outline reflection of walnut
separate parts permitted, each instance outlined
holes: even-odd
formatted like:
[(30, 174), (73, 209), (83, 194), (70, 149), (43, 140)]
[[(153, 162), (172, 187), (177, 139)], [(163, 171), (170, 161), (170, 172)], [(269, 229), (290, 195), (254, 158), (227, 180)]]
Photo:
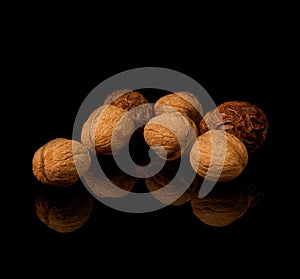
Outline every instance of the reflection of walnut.
[[(189, 185), (186, 179), (183, 175), (176, 175), (178, 171), (178, 167), (177, 164), (172, 164), (169, 160), (161, 170), (156, 174), (152, 176), (145, 179), (146, 185), (148, 189), (153, 195), (155, 198), (164, 204), (169, 205), (174, 205), (176, 206), (181, 205), (191, 200), (190, 189), (191, 185)], [(177, 161), (172, 161), (172, 163), (175, 162), (177, 163)]]
[(148, 102), (148, 101), (140, 92), (134, 91), (127, 89), (119, 90), (113, 92), (108, 95), (103, 104), (110, 104), (124, 109), (129, 111), (129, 114), (134, 121), (139, 123), (143, 123), (149, 120), (152, 116), (152, 106)]
[(181, 91), (165, 95), (157, 100), (154, 107), (155, 112), (156, 116), (166, 112), (170, 112), (175, 110), (190, 118), (196, 125), (198, 127), (199, 123), (202, 118), (203, 110), (201, 105), (196, 97), (191, 93), (185, 91)]
[(248, 153), (244, 144), (234, 135), (220, 130), (211, 130), (199, 136), (193, 146), (190, 153), (190, 161), (193, 168), (201, 177), (205, 177), (205, 179), (213, 181), (219, 181), (223, 182), (232, 180), (239, 176), (246, 166), (248, 162)]
[(198, 132), (196, 127), (193, 121), (184, 116), (181, 113), (173, 111), (175, 112), (164, 113), (154, 117), (145, 125), (144, 130), (144, 137), (146, 142), (155, 153), (160, 157), (169, 160), (174, 160), (179, 158), (183, 155), (187, 153), (190, 149), (196, 137)]
[(226, 191), (219, 191), (216, 186), (209, 194), (202, 198), (197, 197), (199, 196), (194, 196), (191, 201), (192, 210), (196, 217), (206, 224), (210, 226), (220, 227), (228, 225), (232, 223), (239, 218), (245, 214), (248, 208), (246, 199), (243, 193), (239, 187), (233, 187), (231, 190), (229, 186)]
[(47, 185), (60, 186), (68, 186), (74, 184), (85, 172), (89, 168), (91, 160), (90, 156), (86, 147), (79, 142), (63, 138), (58, 138), (48, 142), (36, 151), (33, 157), (32, 166), (33, 173), (38, 180)]
[(138, 178), (129, 175), (121, 170), (116, 163), (113, 156), (98, 156), (98, 161), (93, 161), (90, 168), (83, 177), (86, 185), (89, 189), (96, 197), (103, 198), (116, 198), (124, 196), (130, 192), (133, 188)]
[(217, 183), (210, 193), (204, 197), (199, 198), (197, 194), (191, 197), (191, 202), (192, 210), (196, 217), (206, 224), (211, 226), (220, 227), (229, 225), (244, 215), (249, 208), (256, 206), (258, 202), (260, 202), (265, 195), (265, 192), (261, 186), (257, 184), (246, 182), (240, 182), (236, 183), (232, 181), (225, 186)]
[(77, 188), (70, 187), (63, 189), (62, 188), (53, 190), (53, 188), (48, 188), (47, 191), (43, 191), (38, 194), (35, 201), (35, 207), (36, 213), (40, 220), (50, 228), (60, 233), (67, 233), (72, 232), (80, 228), (86, 223), (90, 216), (94, 207), (94, 198), (85, 190)]
[(102, 105), (92, 112), (92, 113), (84, 124), (82, 128), (81, 138), (81, 142), (88, 147), (88, 149), (95, 152), (100, 155), (112, 155), (112, 146), (114, 146), (114, 151), (117, 152), (128, 143), (130, 137), (134, 131), (134, 123), (132, 119), (126, 114), (127, 111), (119, 107), (111, 105)]
[(255, 151), (262, 145), (266, 138), (267, 133), (268, 123), (265, 113), (261, 109), (254, 105), (244, 101), (229, 101), (223, 103), (216, 108), (206, 113), (206, 114), (200, 123), (200, 132), (204, 133), (210, 129), (224, 129), (228, 132), (233, 134), (239, 138), (245, 145), (249, 153), (251, 153)]

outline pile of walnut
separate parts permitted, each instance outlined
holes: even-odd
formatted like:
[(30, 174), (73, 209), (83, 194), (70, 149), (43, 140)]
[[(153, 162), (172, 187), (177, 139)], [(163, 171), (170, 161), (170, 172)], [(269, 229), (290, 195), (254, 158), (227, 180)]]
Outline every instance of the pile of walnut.
[(72, 185), (82, 176), (87, 173), (91, 164), (90, 151), (98, 155), (114, 155), (126, 145), (136, 129), (142, 129), (145, 142), (158, 156), (169, 161), (176, 160), (184, 156), (189, 156), (191, 166), (198, 175), (208, 180), (222, 182), (231, 181), (240, 175), (248, 163), (248, 155), (259, 149), (267, 137), (268, 121), (264, 112), (257, 106), (245, 101), (230, 101), (223, 103), (203, 116), (203, 108), (199, 101), (192, 93), (183, 91), (168, 94), (158, 99), (153, 107), (141, 93), (126, 89), (112, 92), (105, 100), (104, 103), (92, 112), (82, 127), (81, 141), (59, 138), (50, 141), (36, 151), (33, 157), (32, 164), (33, 173), (38, 180), (44, 184), (62, 187)]
[[(223, 226), (229, 224), (242, 215), (249, 206), (240, 202), (240, 195), (230, 193), (223, 198), (224, 193), (219, 194), (211, 193), (205, 198), (200, 199), (195, 193), (198, 186), (197, 179), (187, 186), (187, 191), (176, 199), (182, 187), (187, 185), (185, 177), (179, 176), (177, 182), (165, 191), (157, 191), (172, 180), (177, 170), (176, 165), (182, 156), (186, 157), (196, 178), (202, 178), (220, 183), (231, 181), (238, 177), (247, 166), (249, 155), (258, 150), (263, 144), (267, 136), (268, 122), (266, 115), (258, 106), (245, 101), (230, 101), (222, 103), (214, 109), (203, 114), (203, 107), (192, 93), (183, 91), (171, 93), (157, 99), (153, 106), (140, 92), (124, 89), (111, 93), (99, 107), (93, 111), (82, 126), (81, 141), (63, 138), (53, 139), (43, 145), (34, 153), (32, 161), (32, 170), (34, 175), (42, 184), (56, 186), (50, 189), (62, 188), (75, 184), (81, 177), (90, 187), (92, 192), (98, 197), (118, 198), (133, 190), (135, 183), (139, 178), (128, 175), (117, 167), (114, 161), (113, 157), (135, 138), (134, 134), (138, 131), (139, 137), (148, 149), (152, 149), (159, 158), (167, 160), (165, 166), (161, 172), (145, 179), (146, 186), (156, 199), (166, 204), (179, 205), (191, 200), (193, 212), (202, 222), (215, 226)], [(68, 200), (65, 206), (61, 206), (50, 197), (41, 195), (36, 198), (36, 212), (40, 219), (51, 228), (59, 232), (71, 232), (82, 226), (87, 220), (93, 208), (93, 201), (89, 196), (79, 202), (77, 198)], [(103, 157), (101, 167), (106, 174), (104, 177), (97, 175), (97, 170), (92, 163), (93, 158), (92, 153)], [(145, 149), (141, 150), (140, 145), (134, 145), (137, 154), (144, 155)], [(111, 190), (107, 178), (118, 187)]]
[(164, 96), (157, 100), (154, 107), (155, 116), (145, 125), (144, 132), (145, 139), (149, 146), (160, 156), (170, 160), (175, 160), (186, 154), (190, 157), (190, 162), (192, 167), (198, 175), (208, 180), (222, 182), (231, 181), (240, 175), (248, 163), (248, 155), (259, 149), (262, 145), (266, 138), (268, 126), (268, 121), (266, 115), (260, 108), (255, 105), (245, 101), (232, 101), (224, 102), (214, 109), (207, 112), (202, 118), (203, 110), (201, 105), (194, 95), (188, 92), (176, 92), (171, 94)]

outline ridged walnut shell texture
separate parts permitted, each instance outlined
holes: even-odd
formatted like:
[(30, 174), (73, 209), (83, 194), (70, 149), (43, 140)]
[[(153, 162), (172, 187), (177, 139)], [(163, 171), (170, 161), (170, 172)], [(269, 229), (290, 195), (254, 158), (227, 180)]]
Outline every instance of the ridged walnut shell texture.
[(197, 128), (202, 118), (203, 112), (202, 106), (199, 101), (194, 94), (185, 91), (173, 92), (175, 93), (168, 94), (158, 99), (155, 104), (154, 109), (156, 116), (166, 112), (171, 112), (175, 110), (190, 118), (195, 124), (196, 124)]
[(71, 187), (66, 189), (57, 189), (63, 191), (68, 191), (66, 192), (55, 192), (49, 191), (49, 188), (45, 191), (40, 192), (36, 197), (35, 202), (35, 210), (37, 215), (39, 219), (51, 229), (57, 232), (62, 233), (69, 233), (74, 231), (84, 226), (89, 218), (93, 210), (94, 206), (94, 198), (85, 190), (75, 189)]
[(127, 144), (129, 140), (135, 129), (134, 123), (128, 114), (126, 114), (127, 111), (119, 107), (111, 105), (102, 105), (92, 112), (88, 119), (84, 124), (82, 128), (81, 137), (81, 141), (90, 151), (94, 152), (99, 155), (113, 155), (112, 146), (114, 146), (114, 150), (116, 153), (123, 147)]
[(227, 182), (234, 179), (240, 175), (248, 163), (248, 153), (244, 144), (234, 135), (220, 130), (211, 130), (199, 136), (193, 146), (190, 153), (190, 160), (192, 168), (202, 177), (208, 180), (213, 181)]
[(257, 106), (245, 101), (229, 101), (223, 103), (216, 108), (206, 113), (200, 124), (199, 128), (201, 133), (205, 133), (210, 129), (223, 129), (228, 132), (233, 134), (239, 138), (245, 145), (249, 153), (253, 153), (254, 152), (261, 147), (267, 136), (268, 122), (267, 118), (264, 112)]
[(134, 91), (127, 89), (119, 90), (110, 93), (107, 97), (104, 102), (105, 105), (110, 104), (119, 107), (128, 111), (130, 116), (135, 123), (144, 123), (149, 120), (152, 116), (152, 106), (144, 96), (140, 92)]
[(196, 138), (198, 134), (198, 130), (194, 123), (188, 118), (184, 116), (179, 112), (173, 111), (174, 112), (164, 113), (154, 117), (145, 125), (143, 134), (146, 142), (155, 153), (160, 157), (167, 160), (175, 160), (188, 153)]
[(86, 147), (79, 142), (64, 138), (57, 138), (50, 141), (38, 149), (33, 156), (32, 165), (32, 169), (33, 173), (38, 180), (44, 184), (48, 185), (65, 187), (63, 186), (69, 186), (73, 184), (86, 172), (90, 165), (91, 161), (90, 155)]

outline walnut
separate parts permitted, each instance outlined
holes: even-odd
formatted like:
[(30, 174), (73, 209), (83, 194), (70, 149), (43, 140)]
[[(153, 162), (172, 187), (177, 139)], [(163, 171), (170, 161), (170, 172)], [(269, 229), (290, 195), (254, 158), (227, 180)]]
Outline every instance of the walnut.
[(89, 150), (94, 152), (99, 155), (112, 155), (112, 145), (114, 148), (114, 152), (117, 152), (128, 143), (131, 135), (134, 132), (135, 128), (133, 120), (126, 114), (127, 111), (119, 107), (111, 105), (102, 105), (92, 112), (88, 119), (84, 124), (82, 128), (81, 137), (81, 141)]
[(113, 92), (108, 95), (103, 104), (110, 104), (124, 109), (130, 112), (129, 114), (135, 123), (144, 123), (148, 121), (152, 116), (152, 105), (148, 103), (148, 101), (140, 92), (134, 91), (128, 89), (118, 90)]
[[(163, 168), (156, 174), (150, 177), (146, 177), (145, 182), (148, 189), (153, 195), (154, 197), (162, 203), (167, 205), (171, 205), (178, 206), (190, 201), (191, 199), (190, 191), (189, 190), (191, 185), (188, 185), (187, 179), (182, 175), (176, 176), (178, 169), (178, 160), (174, 161), (167, 161)], [(169, 185), (166, 187), (164, 186)]]
[(174, 111), (172, 112), (164, 113), (154, 117), (145, 125), (144, 130), (144, 137), (146, 142), (150, 147), (158, 156), (167, 160), (175, 160), (188, 153), (195, 139), (198, 134), (198, 130), (193, 121), (178, 112)]
[(265, 192), (257, 185), (253, 183), (239, 181), (238, 183), (229, 182), (226, 188), (223, 185), (217, 184), (209, 194), (204, 197), (200, 198), (196, 195), (192, 197), (191, 202), (192, 210), (195, 216), (204, 223), (210, 226), (221, 227), (229, 225), (244, 215), (248, 209), (253, 207), (265, 197)]
[[(83, 177), (86, 185), (89, 189), (96, 197), (103, 198), (116, 198), (124, 196), (133, 189), (138, 179), (138, 178), (129, 175), (121, 170), (116, 163), (113, 156), (98, 156), (98, 162), (92, 162), (90, 169), (87, 171)], [(99, 170), (100, 167), (102, 171)]]
[(220, 130), (211, 130), (199, 136), (194, 144), (190, 152), (190, 161), (193, 168), (200, 176), (208, 180), (226, 182), (234, 179), (240, 175), (248, 163), (248, 153), (244, 144), (234, 135)]
[(56, 138), (41, 146), (34, 154), (32, 162), (32, 169), (33, 173), (38, 180), (44, 184), (56, 186), (68, 186), (74, 184), (85, 172), (89, 168), (91, 161), (90, 155), (87, 149), (84, 145), (77, 141), (64, 138)]
[(35, 210), (39, 219), (51, 229), (60, 233), (70, 233), (84, 226), (92, 213), (94, 206), (94, 199), (86, 190), (81, 187), (76, 187), (74, 186), (66, 188), (43, 188), (37, 195), (35, 201)]
[(206, 113), (200, 124), (199, 128), (201, 133), (204, 133), (210, 129), (224, 129), (228, 132), (233, 134), (239, 138), (245, 145), (249, 153), (252, 153), (261, 147), (267, 136), (268, 122), (267, 118), (264, 112), (257, 106), (245, 101), (229, 101), (223, 103), (216, 108)]
[(194, 94), (184, 91), (179, 91), (163, 96), (156, 101), (154, 108), (155, 114), (158, 115), (175, 110), (190, 118), (190, 119), (196, 124), (197, 128), (202, 118), (203, 111), (202, 106), (199, 101)]

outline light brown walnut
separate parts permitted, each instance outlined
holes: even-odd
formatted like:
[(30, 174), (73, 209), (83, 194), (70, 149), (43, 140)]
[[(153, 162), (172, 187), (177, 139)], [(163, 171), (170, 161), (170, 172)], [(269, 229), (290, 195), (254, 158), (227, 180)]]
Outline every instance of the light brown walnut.
[(131, 136), (135, 129), (134, 123), (128, 114), (126, 114), (127, 111), (119, 107), (112, 105), (102, 105), (92, 112), (87, 120), (84, 124), (82, 128), (81, 137), (81, 142), (92, 152), (94, 152), (98, 155), (113, 155), (112, 146), (114, 146), (114, 152), (118, 153), (117, 152), (127, 144)]
[(154, 109), (156, 116), (166, 112), (170, 112), (175, 110), (190, 118), (195, 124), (196, 124), (197, 128), (202, 118), (203, 112), (202, 106), (199, 101), (194, 94), (185, 91), (173, 92), (175, 93), (168, 94), (158, 99), (155, 104)]
[(167, 160), (175, 160), (188, 153), (196, 138), (198, 134), (197, 128), (193, 122), (188, 118), (182, 115), (181, 113), (173, 111), (173, 112), (164, 113), (154, 117), (148, 121), (149, 122), (145, 125), (143, 134), (146, 142), (155, 153), (160, 157)]
[(89, 167), (91, 162), (90, 155), (87, 148), (82, 144), (80, 142), (64, 138), (56, 138), (41, 146), (34, 154), (32, 161), (32, 169), (33, 173), (38, 180), (44, 184), (63, 187), (72, 185), (84, 174)]
[(193, 146), (190, 152), (190, 161), (193, 168), (200, 176), (208, 180), (224, 182), (232, 180), (238, 177), (242, 173), (248, 162), (248, 153), (244, 144), (234, 135), (220, 130), (211, 130), (199, 136)]
[(127, 110), (130, 116), (134, 121), (136, 123), (144, 123), (148, 121), (152, 116), (152, 106), (144, 96), (140, 92), (127, 89), (118, 90), (111, 93), (107, 96), (104, 102), (105, 105), (110, 104)]
[(216, 108), (206, 113), (200, 124), (199, 128), (201, 133), (204, 133), (211, 129), (223, 129), (227, 132), (231, 133), (238, 137), (245, 145), (249, 153), (253, 153), (261, 147), (266, 139), (268, 126), (268, 120), (265, 113), (257, 106), (245, 101), (229, 101), (221, 104)]

